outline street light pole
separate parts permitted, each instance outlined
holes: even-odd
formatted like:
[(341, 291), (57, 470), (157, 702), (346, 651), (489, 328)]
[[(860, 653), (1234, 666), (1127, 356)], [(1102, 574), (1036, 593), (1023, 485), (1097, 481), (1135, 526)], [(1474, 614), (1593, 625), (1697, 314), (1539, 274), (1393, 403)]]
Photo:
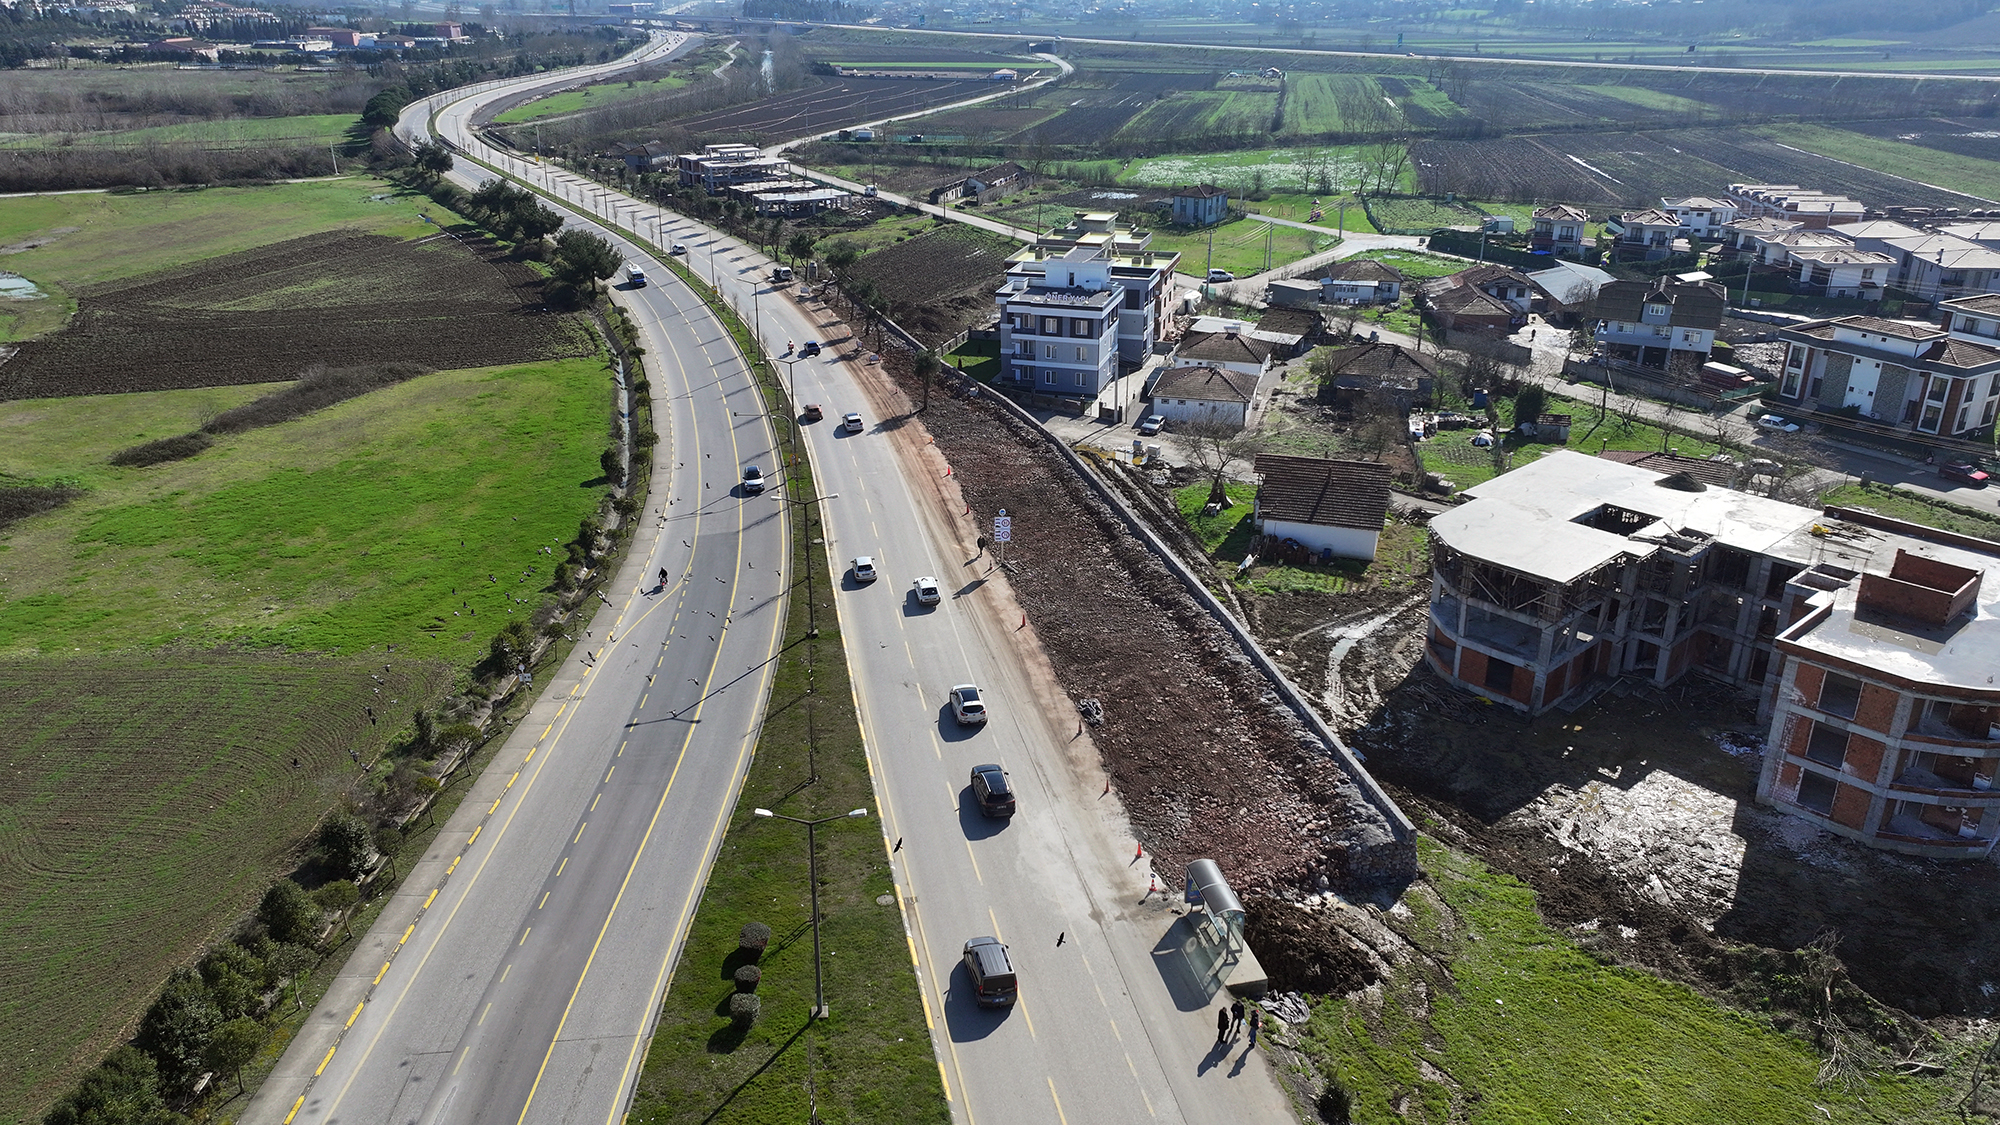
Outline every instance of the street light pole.
[(814, 573), (814, 542), (810, 534), (810, 506), (824, 500), (838, 498), (838, 493), (817, 496), (804, 500), (797, 500), (780, 495), (779, 499), (787, 503), (808, 506), (808, 513), (805, 539), (808, 594), (809, 626), (807, 637), (816, 639), (819, 635), (816, 624), (816, 603)]
[(816, 843), (815, 831), (817, 826), (842, 819), (867, 817), (867, 808), (859, 808), (841, 815), (811, 820), (778, 814), (769, 809), (755, 808), (752, 814), (758, 817), (781, 819), (806, 826), (808, 833), (810, 899), (814, 947), (815, 989), (815, 1004), (811, 1014), (814, 1019), (826, 1018), (828, 1012), (823, 993), (823, 976), (821, 964), (820, 915), (817, 898)]

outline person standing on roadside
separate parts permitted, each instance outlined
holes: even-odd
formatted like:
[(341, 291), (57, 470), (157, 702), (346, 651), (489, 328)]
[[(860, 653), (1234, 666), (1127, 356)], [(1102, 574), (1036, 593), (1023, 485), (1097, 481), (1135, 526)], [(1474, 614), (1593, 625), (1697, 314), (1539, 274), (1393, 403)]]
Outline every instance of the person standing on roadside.
[(1245, 1016), (1245, 1008), (1243, 1002), (1239, 999), (1232, 1002), (1229, 1009), (1231, 1020), (1231, 1037), (1233, 1038), (1241, 1031)]
[(1231, 1023), (1230, 1014), (1227, 1008), (1218, 1009), (1217, 1020), (1218, 1028), (1217, 1045), (1227, 1044)]
[(1249, 1025), (1249, 1048), (1255, 1048), (1258, 1036), (1263, 1021), (1261, 1009), (1253, 1007), (1250, 1012)]

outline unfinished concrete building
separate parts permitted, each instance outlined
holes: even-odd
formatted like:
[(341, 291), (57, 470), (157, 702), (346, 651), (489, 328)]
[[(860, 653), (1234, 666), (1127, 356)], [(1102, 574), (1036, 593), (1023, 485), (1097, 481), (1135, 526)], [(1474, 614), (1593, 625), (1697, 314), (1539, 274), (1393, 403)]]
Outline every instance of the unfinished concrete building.
[(1559, 451), (1468, 491), (1472, 502), (1432, 519), (1432, 608), (1425, 660), (1463, 689), (1533, 714), (1578, 705), (1618, 676), (1663, 686), (1692, 671), (1757, 692), (1769, 737), (1757, 799), (1872, 846), (1935, 858), (1989, 855), (2000, 833), (2000, 790), (1993, 789), (2000, 744), (2000, 545), (1841, 507), (1815, 510), (1606, 459)]

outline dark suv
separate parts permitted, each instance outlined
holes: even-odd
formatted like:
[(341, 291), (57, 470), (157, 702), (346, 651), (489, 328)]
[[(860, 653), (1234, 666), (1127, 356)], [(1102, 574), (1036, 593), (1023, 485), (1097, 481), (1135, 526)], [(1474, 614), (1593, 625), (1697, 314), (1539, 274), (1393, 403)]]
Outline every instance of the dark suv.
[(971, 771), (970, 782), (971, 791), (982, 815), (989, 817), (1011, 817), (1016, 812), (1016, 797), (1007, 774), (998, 764), (983, 764), (974, 766)]
[(1015, 1004), (1018, 993), (1018, 982), (1006, 945), (996, 938), (988, 936), (970, 939), (965, 943), (962, 958), (974, 987), (976, 1004), (986, 1007), (1005, 1007)]

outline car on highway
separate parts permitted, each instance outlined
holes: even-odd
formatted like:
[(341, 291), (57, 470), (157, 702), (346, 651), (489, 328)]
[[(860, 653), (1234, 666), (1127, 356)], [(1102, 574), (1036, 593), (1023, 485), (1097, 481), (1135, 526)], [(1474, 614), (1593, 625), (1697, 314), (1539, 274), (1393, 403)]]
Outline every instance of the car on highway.
[(678, 256), (687, 254), (687, 249), (685, 245), (677, 242), (672, 244), (669, 254)]
[(970, 684), (961, 684), (950, 688), (950, 702), (955, 720), (961, 725), (984, 724), (987, 720), (988, 716), (985, 704), (976, 685)]
[(850, 412), (844, 415), (843, 428), (846, 432), (855, 433), (863, 432), (864, 424), (861, 415), (857, 412)]
[(1153, 414), (1143, 419), (1139, 425), (1138, 430), (1140, 434), (1149, 436), (1159, 433), (1164, 427), (1167, 420), (1163, 415)]
[(939, 603), (941, 599), (940, 589), (937, 581), (934, 577), (924, 576), (916, 579), (913, 584), (916, 600), (920, 603), (926, 605), (934, 605)]
[(745, 467), (742, 476), (742, 488), (745, 494), (759, 494), (764, 491), (766, 483), (764, 475), (759, 466), (752, 464)]
[(822, 345), (816, 341), (809, 340), (800, 348), (798, 353), (801, 358), (807, 358), (821, 354), (822, 350)]
[(877, 573), (874, 559), (870, 556), (858, 556), (852, 560), (852, 572), (855, 579), (858, 583), (864, 583), (876, 581)]
[(1941, 479), (1954, 481), (1974, 487), (1985, 487), (1990, 475), (1967, 460), (1951, 461), (1939, 466), (1937, 472)]
[(1207, 274), (1208, 283), (1231, 282), (1236, 280), (1235, 275), (1230, 271), (1218, 268), (1210, 268)]
[(969, 939), (964, 945), (962, 958), (973, 985), (975, 1002), (981, 1007), (1006, 1007), (1014, 1004), (1018, 996), (1018, 979), (1006, 945), (994, 937), (986, 936)]
[(626, 269), (630, 286), (635, 288), (647, 286), (647, 279), (643, 267), (634, 263), (626, 263)]
[(810, 403), (805, 405), (803, 412), (803, 420), (807, 422), (816, 422), (822, 420), (824, 416), (822, 404)]
[(971, 767), (970, 788), (982, 816), (993, 818), (1008, 818), (1015, 814), (1017, 806), (1016, 797), (1007, 774), (1000, 765), (988, 763)]
[(1754, 424), (1758, 429), (1775, 433), (1797, 433), (1800, 429), (1800, 425), (1775, 414), (1763, 414), (1756, 419)]

